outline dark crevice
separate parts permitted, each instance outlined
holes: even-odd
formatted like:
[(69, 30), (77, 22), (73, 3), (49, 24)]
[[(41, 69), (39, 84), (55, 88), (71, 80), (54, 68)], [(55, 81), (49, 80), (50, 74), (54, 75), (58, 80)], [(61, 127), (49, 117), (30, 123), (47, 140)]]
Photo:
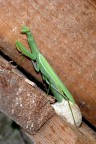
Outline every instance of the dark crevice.
[(17, 129), (20, 130), (20, 126), (14, 121), (12, 121), (11, 126), (13, 129)]
[(87, 120), (83, 117), (83, 122), (96, 132), (96, 127), (94, 126)]

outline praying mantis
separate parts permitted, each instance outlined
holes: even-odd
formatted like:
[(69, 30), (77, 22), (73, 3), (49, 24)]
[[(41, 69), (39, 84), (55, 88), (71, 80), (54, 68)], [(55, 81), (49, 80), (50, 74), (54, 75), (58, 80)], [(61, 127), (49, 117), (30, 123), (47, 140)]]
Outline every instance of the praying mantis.
[[(25, 26), (23, 26), (22, 29), (21, 33), (26, 34), (28, 41), (28, 42), (31, 52), (28, 50), (26, 48), (21, 42), (17, 40), (16, 42), (16, 46), (17, 50), (23, 54), (24, 55), (31, 59), (33, 65), (35, 70), (37, 71), (35, 72), (40, 72), (42, 75), (43, 80), (48, 84), (49, 88), (51, 91), (53, 95), (59, 104), (62, 104), (62, 102), (66, 101), (70, 104), (72, 105), (76, 105), (75, 101), (72, 95), (69, 91), (65, 85), (58, 76), (48, 62), (45, 58), (41, 53), (37, 46), (37, 45), (29, 28)], [(80, 121), (81, 119), (81, 114), (79, 111), (80, 117)], [(72, 117), (75, 112), (70, 111), (73, 113), (72, 115)], [(57, 109), (57, 104), (56, 106), (52, 106), (55, 108), (56, 107)], [(78, 125), (77, 122), (76, 125)], [(79, 109), (78, 107), (77, 109)], [(70, 107), (71, 109), (71, 106)]]

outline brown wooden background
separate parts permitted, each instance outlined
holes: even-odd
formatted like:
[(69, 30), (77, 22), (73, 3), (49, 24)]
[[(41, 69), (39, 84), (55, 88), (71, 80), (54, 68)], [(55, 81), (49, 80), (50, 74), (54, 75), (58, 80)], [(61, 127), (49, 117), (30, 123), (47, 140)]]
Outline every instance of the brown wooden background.
[[(12, 58), (15, 62), (19, 63), (21, 55), (17, 51), (15, 47), (15, 41), (18, 39), (27, 45), (25, 36), (20, 34), (21, 26), (26, 25), (30, 27), (32, 31), (36, 41), (41, 51), (51, 65), (62, 80), (66, 85), (73, 95), (77, 103), (81, 109), (83, 116), (96, 127), (96, 1), (94, 0), (44, 0), (30, 0), (26, 1), (22, 0), (12, 0), (14, 1), (6, 0), (1, 0), (0, 3), (0, 50), (7, 55)], [(37, 75), (32, 66), (30, 60), (24, 59), (20, 64), (26, 71), (30, 73), (34, 76), (41, 81), (40, 75)]]

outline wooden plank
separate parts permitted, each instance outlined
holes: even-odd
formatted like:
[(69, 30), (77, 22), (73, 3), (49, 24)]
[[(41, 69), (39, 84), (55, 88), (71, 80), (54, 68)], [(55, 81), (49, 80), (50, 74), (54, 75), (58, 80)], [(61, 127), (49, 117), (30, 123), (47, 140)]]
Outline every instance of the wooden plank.
[[(58, 116), (54, 114), (54, 112), (47, 99), (47, 95), (38, 89), (34, 83), (30, 86), (27, 82), (24, 76), (22, 75), (15, 69), (6, 61), (0, 57), (0, 81), (1, 79), (0, 88), (0, 111), (1, 111), (15, 121), (22, 127), (31, 134), (29, 137), (37, 143), (35, 144), (50, 144), (50, 143), (54, 144), (56, 143), (65, 144), (67, 143), (72, 144), (76, 143), (77, 144), (84, 144), (82, 143), (88, 144), (90, 143), (95, 144), (95, 139), (93, 136), (92, 138), (90, 134), (81, 133), (75, 128), (66, 122), (61, 120)], [(87, 135), (88, 137), (87, 142), (86, 139)], [(82, 132), (83, 132), (81, 128), (80, 130)]]
[[(33, 140), (37, 143), (35, 144), (51, 144), (49, 143), (54, 144), (89, 144), (87, 143), (92, 144), (90, 143), (95, 144), (96, 142), (96, 133), (94, 136), (91, 134), (85, 133), (83, 134), (79, 132), (79, 131), (74, 128), (70, 126), (65, 122), (60, 119), (57, 115), (53, 115), (53, 117), (47, 121), (45, 125), (41, 127), (41, 129), (35, 134), (37, 135), (32, 136), (27, 134), (30, 138), (35, 139)], [(85, 130), (86, 132), (86, 127)]]
[[(15, 44), (16, 39), (19, 39), (26, 44), (26, 40), (25, 36), (20, 35), (20, 30), (22, 25), (27, 25), (31, 28), (37, 43), (41, 51), (47, 59), (57, 73), (66, 85), (73, 95), (76, 101), (81, 109), (83, 116), (95, 126), (96, 126), (96, 1), (88, 0), (75, 0), (71, 1), (71, 0), (66, 1), (66, 0), (51, 1), (47, 0), (43, 1), (44, 0), (36, 1), (34, 0), (26, 2), (22, 0), (18, 1), (2, 0), (0, 2), (0, 48), (2, 52), (9, 56), (18, 63), (20, 59), (20, 54), (16, 51)], [(31, 64), (27, 58), (21, 64), (21, 66), (34, 76), (41, 81), (41, 77), (35, 73)]]

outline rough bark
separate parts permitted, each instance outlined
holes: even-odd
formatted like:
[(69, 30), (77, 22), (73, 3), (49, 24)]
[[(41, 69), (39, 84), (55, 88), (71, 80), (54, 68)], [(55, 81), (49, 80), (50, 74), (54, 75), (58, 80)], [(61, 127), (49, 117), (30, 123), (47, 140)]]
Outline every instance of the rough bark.
[(30, 133), (33, 134), (37, 132), (40, 128), (54, 113), (54, 111), (49, 103), (45, 94), (33, 83), (33, 86), (26, 82), (23, 76), (19, 75), (16, 71), (10, 64), (0, 57), (0, 111), (2, 112), (11, 118), (15, 121), (22, 127)]

